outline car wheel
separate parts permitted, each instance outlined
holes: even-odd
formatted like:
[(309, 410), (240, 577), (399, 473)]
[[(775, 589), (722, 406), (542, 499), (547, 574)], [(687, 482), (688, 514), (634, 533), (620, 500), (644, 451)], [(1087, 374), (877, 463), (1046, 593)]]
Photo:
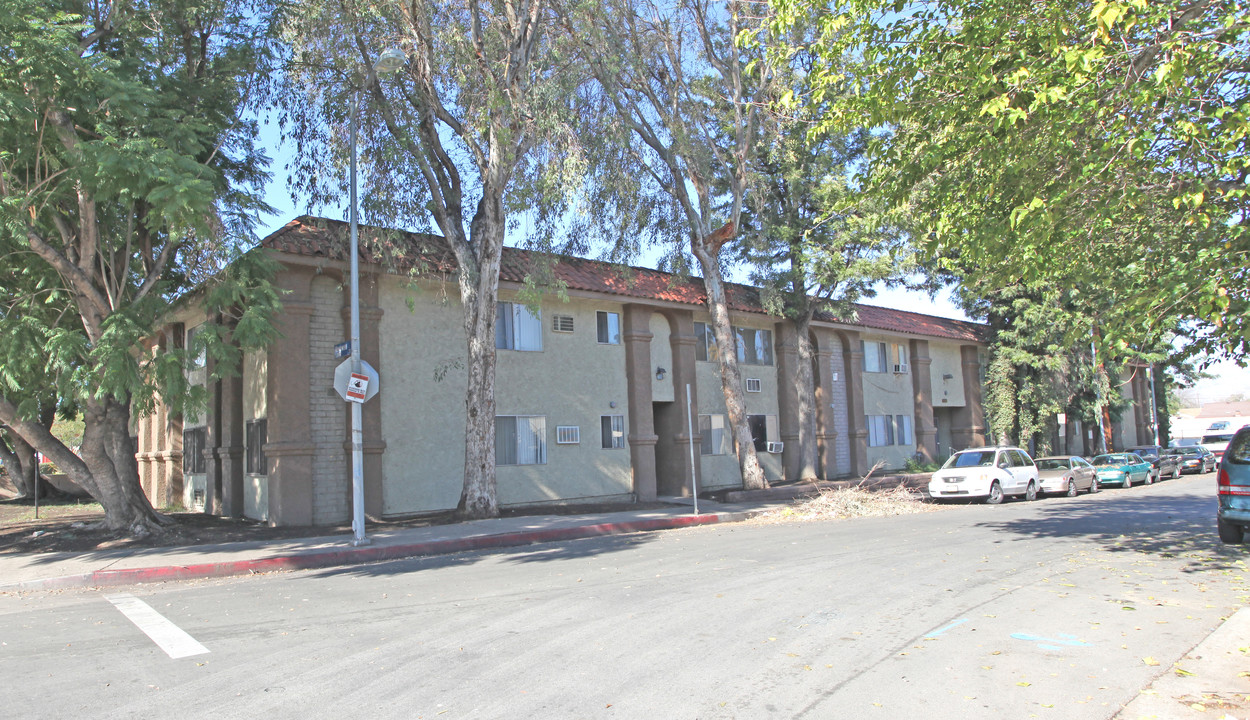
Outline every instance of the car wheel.
[(1073, 479), (1069, 479), (1067, 485), (1066, 497), (1073, 497), (1077, 496), (1077, 487)]
[(1089, 493), (1091, 494), (1100, 492), (1100, 486), (1096, 477), (1091, 481), (1091, 485), (1089, 489)]
[(1153, 474), (1148, 472), (1144, 480), (1144, 485), (1149, 485), (1153, 484), (1154, 480)]
[(1033, 482), (1029, 482), (1024, 497), (1025, 501), (1033, 501), (1037, 499), (1038, 495), (1037, 486)]
[(1181, 468), (1178, 466), (1174, 467), (1172, 478), (1175, 479), (1179, 479), (1181, 476)]
[(1228, 544), (1241, 544), (1244, 539), (1244, 530), (1241, 526), (1226, 522), (1223, 518), (1217, 518), (1217, 524), (1219, 537), (1222, 542)]
[(1131, 474), (1126, 474), (1122, 484), (1123, 488), (1127, 489), (1132, 487), (1132, 479)]
[(985, 504), (1000, 504), (1003, 500), (1003, 493), (1000, 485), (998, 481), (994, 481), (989, 489), (989, 493), (985, 500)]

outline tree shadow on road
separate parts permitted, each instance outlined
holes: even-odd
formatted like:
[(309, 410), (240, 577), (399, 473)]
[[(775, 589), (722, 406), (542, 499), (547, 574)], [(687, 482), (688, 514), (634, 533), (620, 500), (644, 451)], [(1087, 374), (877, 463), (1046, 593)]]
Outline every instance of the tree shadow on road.
[(623, 535), (612, 535), (527, 545), (463, 551), (454, 554), (401, 558), (364, 565), (339, 566), (311, 572), (313, 577), (339, 577), (346, 576), (377, 577), (428, 570), (467, 566), (505, 555), (501, 562), (512, 564), (540, 563), (593, 557), (636, 549), (657, 539), (657, 533), (642, 532)]
[(1184, 572), (1220, 570), (1245, 570), (1245, 560), (1250, 557), (1250, 546), (1226, 545), (1220, 542), (1216, 533), (1215, 500), (1213, 496), (1197, 496), (1180, 488), (1171, 491), (1157, 486), (1149, 489), (1118, 491), (1114, 498), (1106, 495), (1073, 499), (1048, 500), (1037, 512), (1024, 517), (978, 523), (979, 526), (1019, 535), (1017, 539), (1052, 538), (1059, 539), (1084, 538), (1100, 542), (1108, 552), (1145, 553), (1163, 558), (1185, 560)]

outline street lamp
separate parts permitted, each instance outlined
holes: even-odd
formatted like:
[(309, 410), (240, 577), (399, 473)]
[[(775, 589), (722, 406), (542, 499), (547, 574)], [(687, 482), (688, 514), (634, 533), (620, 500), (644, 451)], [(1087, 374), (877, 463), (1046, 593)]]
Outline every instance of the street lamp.
[[(360, 89), (353, 91), (349, 142), (351, 147), (350, 158), (349, 220), (350, 230), (350, 328), (351, 372), (356, 375), (363, 374), (360, 343), (358, 218), (357, 213), (357, 144), (359, 99)], [(362, 402), (351, 401), (351, 456), (352, 472), (353, 534), (352, 545), (358, 546), (370, 543), (365, 534), (363, 457)], [(399, 70), (405, 62), (405, 55), (397, 48), (389, 48), (383, 52), (372, 68), (373, 75), (388, 74)]]

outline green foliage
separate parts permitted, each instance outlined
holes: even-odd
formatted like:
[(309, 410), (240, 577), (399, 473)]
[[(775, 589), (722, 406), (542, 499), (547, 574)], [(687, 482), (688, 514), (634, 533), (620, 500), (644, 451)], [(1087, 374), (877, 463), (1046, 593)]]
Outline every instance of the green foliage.
[[(883, 0), (846, 0), (828, 5), (804, 0), (774, 0), (779, 27), (819, 27), (819, 37), (800, 47), (822, 56), (812, 78), (818, 93), (832, 101), (822, 120), (831, 127), (888, 127), (893, 131), (874, 142), (864, 180), (895, 207), (908, 206), (923, 233), (918, 236), (931, 259), (986, 276), (999, 287), (1018, 282), (1086, 289), (1109, 301), (1100, 316), (1102, 342), (1112, 351), (1151, 343), (1179, 319), (1201, 322), (1197, 342), (1210, 349), (1245, 355), (1250, 334), (1250, 293), (1247, 176), (1250, 172), (1246, 103), (1250, 90), (1245, 0), (1204, 0), (1186, 5), (1099, 0), (1095, 3), (943, 0), (906, 4)], [(858, 53), (863, 63), (848, 70), (847, 53)]]

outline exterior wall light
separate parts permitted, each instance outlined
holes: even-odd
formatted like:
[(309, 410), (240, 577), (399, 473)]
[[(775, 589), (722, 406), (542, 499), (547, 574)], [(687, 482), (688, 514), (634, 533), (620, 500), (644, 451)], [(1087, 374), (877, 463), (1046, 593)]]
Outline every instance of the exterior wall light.
[(657, 367), (655, 375), (657, 381), (663, 381), (665, 377), (667, 371), (662, 367)]

